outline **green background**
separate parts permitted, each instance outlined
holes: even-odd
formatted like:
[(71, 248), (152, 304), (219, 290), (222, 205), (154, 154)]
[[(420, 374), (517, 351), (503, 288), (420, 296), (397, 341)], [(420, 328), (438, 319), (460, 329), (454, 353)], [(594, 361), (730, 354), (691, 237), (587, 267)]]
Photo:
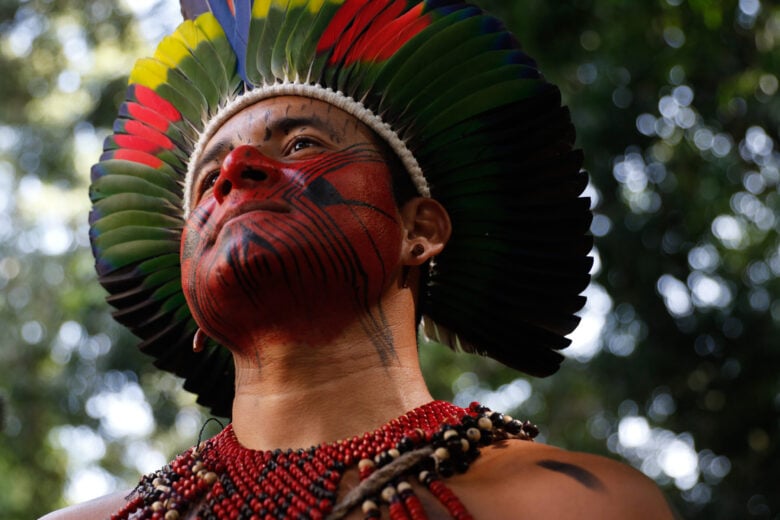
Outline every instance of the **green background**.
[[(761, 0), (650, 0), (484, 1), (477, 2), (506, 21), (549, 79), (560, 86), (573, 117), (592, 178), (596, 267), (583, 327), (562, 371), (547, 380), (528, 379), (490, 362), (428, 346), (421, 350), (428, 380), (435, 396), (460, 402), (475, 398), (539, 424), (545, 441), (565, 448), (600, 453), (626, 461), (656, 479), (685, 518), (780, 518), (778, 450), (780, 326), (779, 150), (780, 7)], [(0, 427), (0, 518), (28, 519), (96, 492), (130, 487), (139, 476), (195, 442), (206, 417), (174, 377), (158, 373), (134, 347), (134, 339), (113, 323), (92, 269), (86, 220), (88, 172), (112, 123), (133, 58), (144, 55), (177, 19), (176, 4), (92, 0), (0, 0)]]

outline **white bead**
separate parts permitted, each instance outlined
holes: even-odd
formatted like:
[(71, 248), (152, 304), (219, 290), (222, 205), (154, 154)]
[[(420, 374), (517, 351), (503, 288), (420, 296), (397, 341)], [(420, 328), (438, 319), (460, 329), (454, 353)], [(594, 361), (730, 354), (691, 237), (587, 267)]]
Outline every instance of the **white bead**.
[(372, 511), (378, 509), (378, 505), (373, 501), (371, 500), (367, 500), (365, 501), (364, 501), (362, 506), (362, 510), (364, 514), (367, 514)]
[(403, 481), (398, 484), (397, 489), (399, 493), (403, 493), (404, 492), (412, 489), (412, 487), (408, 482), (404, 481)]
[(445, 460), (449, 459), (450, 457), (449, 451), (445, 448), (442, 447), (435, 450), (434, 455), (437, 459), (442, 461)]
[(390, 486), (388, 486), (383, 490), (381, 494), (382, 498), (385, 502), (390, 503), (394, 498), (397, 494), (397, 493), (394, 487)]
[(443, 438), (445, 439), (443, 440), (448, 440), (452, 438), (453, 437), (458, 435), (457, 431), (453, 430), (449, 430), (445, 432)]

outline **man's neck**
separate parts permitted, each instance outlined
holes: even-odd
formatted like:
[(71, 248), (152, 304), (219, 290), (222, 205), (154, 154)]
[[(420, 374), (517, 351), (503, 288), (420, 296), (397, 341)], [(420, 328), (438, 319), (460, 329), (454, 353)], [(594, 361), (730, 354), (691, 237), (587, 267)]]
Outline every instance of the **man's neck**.
[[(236, 395), (233, 406), (233, 428), (240, 442), (246, 447), (255, 449), (302, 448), (346, 438), (376, 429), (396, 417), (431, 400), (418, 364), (416, 336), (414, 326), (396, 326), (384, 332), (393, 337), (393, 355), (389, 358), (378, 353), (374, 338), (369, 337), (358, 319), (340, 335), (324, 344), (302, 344), (277, 343), (267, 339), (255, 339), (255, 349), (242, 348), (240, 355), (234, 354), (236, 365)], [(385, 308), (396, 324), (415, 319), (407, 313), (412, 306), (399, 301), (398, 308)]]

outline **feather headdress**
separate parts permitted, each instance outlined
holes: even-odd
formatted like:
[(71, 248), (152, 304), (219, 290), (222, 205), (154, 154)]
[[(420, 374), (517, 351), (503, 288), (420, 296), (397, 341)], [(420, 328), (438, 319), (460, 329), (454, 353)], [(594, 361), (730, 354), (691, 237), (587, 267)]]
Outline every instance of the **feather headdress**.
[(339, 106), (374, 129), (399, 156), (422, 196), (432, 196), (446, 207), (453, 223), (453, 236), (421, 289), (420, 302), (427, 336), (454, 348), (487, 355), (511, 367), (542, 377), (555, 371), (562, 359), (558, 351), (570, 343), (564, 336), (576, 327), (590, 270), (589, 201), (581, 196), (587, 182), (580, 152), (572, 150), (574, 130), (557, 88), (543, 80), (535, 65), (500, 22), (472, 5), (444, 0), (194, 0), (199, 15), (185, 21), (160, 43), (153, 57), (139, 60), (131, 73), (126, 98), (99, 162), (92, 168), (91, 240), (100, 282), (109, 291), (116, 318), (142, 339), (140, 349), (156, 358), (156, 365), (184, 377), (186, 387), (218, 415), (229, 415), (233, 392), (232, 361), (227, 350), (212, 344), (205, 353), (193, 354), (191, 344), (196, 327), (181, 291), (179, 251), (188, 190), (188, 166), (219, 123), (251, 102), (276, 95), (293, 94), (317, 98)]

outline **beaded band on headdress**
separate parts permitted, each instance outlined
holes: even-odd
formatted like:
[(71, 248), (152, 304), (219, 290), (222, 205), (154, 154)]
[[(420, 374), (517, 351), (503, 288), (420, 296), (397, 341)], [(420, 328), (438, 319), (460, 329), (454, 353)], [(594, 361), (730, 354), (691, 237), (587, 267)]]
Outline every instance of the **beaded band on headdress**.
[(100, 282), (108, 290), (115, 317), (141, 338), (140, 349), (156, 358), (155, 365), (184, 377), (186, 387), (217, 415), (229, 415), (233, 394), (233, 368), (230, 353), (214, 344), (198, 355), (190, 349), (196, 327), (181, 290), (179, 248), (189, 190), (187, 169), (215, 129), (244, 106), (273, 95), (300, 95), (325, 101), (352, 114), (384, 138), (405, 165), (421, 194), (437, 199), (448, 210), (454, 234), (421, 288), (419, 302), (426, 335), (453, 348), (488, 355), (511, 367), (542, 377), (555, 371), (563, 357), (556, 351), (570, 344), (564, 336), (576, 327), (590, 268), (589, 201), (580, 197), (588, 179), (580, 170), (582, 154), (573, 150), (574, 131), (557, 89), (542, 78), (535, 65), (500, 22), (474, 6), (450, 0), (198, 0), (211, 10), (183, 23), (159, 45), (154, 57), (138, 60), (131, 74), (126, 99), (92, 174), (91, 240)]

